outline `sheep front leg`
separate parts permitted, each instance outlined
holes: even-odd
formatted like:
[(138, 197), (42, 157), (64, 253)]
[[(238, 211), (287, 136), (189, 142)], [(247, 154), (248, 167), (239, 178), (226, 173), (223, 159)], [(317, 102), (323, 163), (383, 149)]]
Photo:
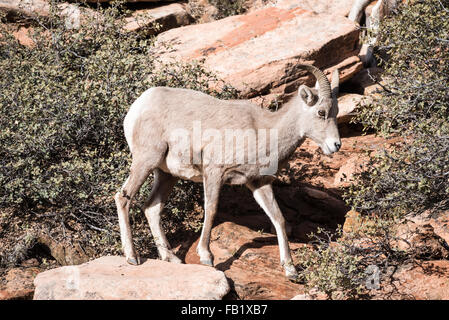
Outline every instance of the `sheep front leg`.
[(203, 184), (204, 184), (204, 200), (205, 214), (203, 227), (199, 242), (197, 248), (197, 252), (200, 258), (200, 263), (206, 265), (213, 266), (213, 260), (214, 258), (210, 250), (210, 241), (211, 231), (213, 224), (214, 219), (217, 211), (219, 196), (221, 185), (221, 181), (218, 179), (210, 178), (205, 176)]
[(294, 265), (292, 259), (285, 229), (285, 220), (281, 212), (275, 199), (271, 184), (263, 184), (251, 183), (246, 185), (252, 191), (254, 197), (257, 202), (269, 217), (275, 228), (278, 240), (280, 255), (280, 260), (288, 279), (297, 279), (298, 274)]

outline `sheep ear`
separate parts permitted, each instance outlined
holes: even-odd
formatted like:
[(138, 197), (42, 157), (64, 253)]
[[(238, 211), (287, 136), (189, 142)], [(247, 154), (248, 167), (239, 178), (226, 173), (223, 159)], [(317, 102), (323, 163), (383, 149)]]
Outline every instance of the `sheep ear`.
[(301, 86), (299, 89), (299, 95), (300, 97), (304, 102), (306, 104), (309, 106), (313, 106), (316, 101), (316, 97), (315, 96), (309, 88), (305, 86)]
[(319, 92), (320, 86), (319, 85), (319, 81), (316, 81), (314, 88), (315, 89)]

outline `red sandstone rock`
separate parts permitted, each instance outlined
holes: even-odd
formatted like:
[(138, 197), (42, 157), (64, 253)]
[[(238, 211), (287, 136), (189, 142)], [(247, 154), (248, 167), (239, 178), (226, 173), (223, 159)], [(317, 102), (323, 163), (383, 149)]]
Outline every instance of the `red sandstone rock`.
[(361, 154), (355, 154), (342, 163), (338, 171), (335, 175), (334, 180), (334, 186), (339, 188), (348, 186), (352, 183), (355, 173), (361, 172), (365, 169), (368, 159), (365, 155)]
[(414, 222), (419, 225), (429, 224), (433, 227), (435, 234), (436, 234), (446, 241), (447, 244), (449, 244), (449, 210), (445, 210), (447, 211), (443, 211), (431, 212), (427, 211), (420, 215), (410, 218)]
[(312, 1), (308, 0), (276, 0), (273, 5), (280, 8), (287, 9), (298, 7), (318, 13), (322, 13), (341, 16), (346, 16), (348, 15), (353, 4), (354, 0), (316, 0)]
[(356, 94), (344, 94), (338, 98), (338, 103), (339, 111), (337, 117), (338, 124), (343, 123), (348, 123), (352, 118), (355, 114), (356, 116), (357, 108), (362, 107), (371, 99), (362, 95)]
[(29, 268), (16, 268), (9, 270), (5, 277), (6, 286), (0, 288), (0, 300), (14, 300), (31, 299), (33, 295), (34, 289), (33, 280), (39, 272), (41, 270), (35, 267)]
[[(5, 11), (10, 13), (23, 15), (29, 17), (37, 17), (35, 16), (48, 17), (50, 14), (50, 5), (48, 1), (42, 0), (0, 0), (0, 11)], [(64, 17), (67, 28), (79, 28), (80, 24), (90, 18), (96, 17), (100, 16), (95, 10), (70, 3), (59, 3), (57, 6), (61, 13)]]
[(420, 259), (449, 259), (449, 251), (447, 245), (442, 238), (435, 234), (434, 229), (430, 224), (417, 224), (412, 221), (406, 221), (396, 227), (396, 237), (399, 239), (395, 242), (397, 247), (402, 250), (413, 252), (416, 257)]
[[(279, 252), (276, 235), (254, 231), (244, 226), (236, 224), (232, 222), (224, 222), (213, 228), (211, 240), (211, 250), (215, 257), (214, 264), (217, 270), (222, 270), (231, 281), (233, 288), (239, 299), (290, 299), (296, 295), (303, 292), (303, 286), (289, 281), (285, 276), (279, 261)], [(198, 243), (197, 240), (191, 247), (186, 256), (186, 263), (192, 264), (199, 263), (199, 258), (195, 250)], [(290, 242), (290, 248), (293, 249), (299, 248), (302, 244)]]
[(389, 298), (405, 299), (428, 300), (449, 300), (449, 260), (438, 260), (436, 261), (426, 261), (419, 264), (421, 265), (408, 268), (404, 268), (395, 274), (393, 283), (396, 288), (393, 292), (393, 296)]
[[(131, 32), (138, 31), (143, 29), (147, 30), (147, 34), (154, 34), (165, 31), (169, 29), (190, 24), (194, 19), (188, 14), (184, 4), (176, 3), (167, 5), (164, 5), (156, 7), (143, 9), (138, 9), (132, 12), (131, 16), (126, 18), (125, 30)], [(43, 0), (0, 0), (0, 10), (17, 14), (21, 14), (27, 16), (36, 16), (47, 17), (50, 13), (50, 8), (49, 1)], [(101, 18), (100, 13), (92, 9), (80, 6), (70, 3), (59, 3), (58, 7), (65, 18), (67, 27), (72, 28), (78, 28), (81, 24), (86, 22), (90, 18)], [(155, 24), (159, 25), (158, 29), (153, 28)]]
[(337, 66), (341, 69), (340, 78), (344, 80), (349, 78), (363, 67), (357, 56), (359, 31), (353, 22), (343, 16), (319, 14), (300, 8), (286, 9), (268, 7), (244, 15), (234, 16), (210, 23), (194, 25), (173, 29), (158, 35), (158, 44), (166, 43), (170, 45), (170, 49), (165, 51), (162, 46), (160, 53), (164, 61), (175, 59), (189, 60), (205, 59), (205, 66), (223, 79), (241, 91), (243, 98), (250, 98), (260, 95), (265, 96), (278, 95), (282, 98), (286, 98), (295, 92), (300, 84), (306, 82), (314, 84), (310, 75), (295, 66), (299, 63), (312, 63), (329, 74)]

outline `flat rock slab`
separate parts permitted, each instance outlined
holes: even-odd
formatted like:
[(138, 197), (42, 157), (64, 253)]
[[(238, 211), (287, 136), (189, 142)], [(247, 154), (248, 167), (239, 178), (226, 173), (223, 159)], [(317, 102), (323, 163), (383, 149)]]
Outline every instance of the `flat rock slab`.
[[(176, 28), (160, 34), (157, 41), (161, 48), (159, 53), (164, 61), (205, 59), (205, 64), (208, 69), (214, 72), (225, 81), (241, 91), (242, 99), (276, 94), (282, 97), (293, 94), (301, 83), (308, 82), (312, 84), (312, 77), (296, 66), (300, 63), (311, 63), (328, 73), (332, 72), (337, 66), (340, 70), (340, 79), (344, 81), (360, 70), (362, 65), (357, 55), (358, 51), (359, 31), (355, 23), (342, 16), (325, 14), (320, 14), (297, 7), (290, 9), (268, 7), (243, 15), (233, 16), (213, 22)], [(170, 49), (162, 45), (163, 43), (168, 44)]]
[(171, 300), (216, 300), (221, 299), (229, 292), (230, 288), (224, 273), (208, 266), (196, 265), (176, 264), (158, 260), (147, 260), (138, 266), (133, 266), (126, 263), (125, 258), (117, 256), (105, 256), (78, 266), (69, 266), (53, 269), (39, 274), (34, 281), (35, 288), (34, 300)]

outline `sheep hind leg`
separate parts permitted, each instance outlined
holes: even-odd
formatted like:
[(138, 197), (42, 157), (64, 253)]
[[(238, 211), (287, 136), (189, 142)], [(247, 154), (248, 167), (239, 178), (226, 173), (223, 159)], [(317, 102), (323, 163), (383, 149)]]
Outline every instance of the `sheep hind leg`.
[(114, 198), (116, 203), (119, 222), (122, 246), (127, 262), (133, 265), (138, 265), (139, 261), (134, 249), (132, 238), (132, 233), (129, 218), (129, 211), (132, 200), (150, 173), (152, 168), (147, 166), (137, 164), (134, 161), (131, 167), (130, 174), (126, 181), (119, 192), (117, 192)]
[(166, 173), (159, 169), (154, 169), (154, 181), (152, 190), (150, 195), (144, 206), (145, 215), (148, 221), (161, 260), (177, 263), (181, 263), (182, 262), (172, 251), (161, 225), (160, 215), (171, 191), (178, 179), (167, 173)]
[(133, 155), (133, 158), (130, 170), (130, 174), (120, 191), (116, 193), (114, 197), (117, 209), (121, 238), (122, 246), (127, 262), (133, 265), (138, 265), (139, 261), (133, 246), (132, 235), (129, 218), (129, 210), (133, 199), (149, 175), (159, 164), (165, 155), (166, 145), (159, 144), (158, 146), (148, 150), (148, 152), (144, 154)]

